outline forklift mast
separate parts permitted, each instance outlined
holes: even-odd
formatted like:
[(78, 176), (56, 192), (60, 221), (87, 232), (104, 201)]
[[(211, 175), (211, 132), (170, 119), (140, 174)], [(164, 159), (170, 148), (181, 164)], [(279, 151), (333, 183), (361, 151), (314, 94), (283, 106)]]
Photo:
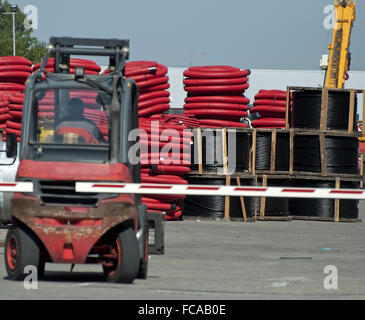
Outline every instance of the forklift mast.
[(120, 70), (124, 72), (124, 65), (126, 60), (129, 59), (129, 40), (107, 39), (89, 39), (81, 38), (59, 37), (51, 37), (50, 42), (49, 49), (45, 58), (42, 64), (42, 67), (46, 65), (48, 57), (48, 53), (52, 53), (54, 56), (54, 60), (55, 64), (54, 69), (56, 73), (69, 73), (70, 67), (70, 56), (73, 55), (102, 56), (109, 56), (109, 71), (115, 71)]

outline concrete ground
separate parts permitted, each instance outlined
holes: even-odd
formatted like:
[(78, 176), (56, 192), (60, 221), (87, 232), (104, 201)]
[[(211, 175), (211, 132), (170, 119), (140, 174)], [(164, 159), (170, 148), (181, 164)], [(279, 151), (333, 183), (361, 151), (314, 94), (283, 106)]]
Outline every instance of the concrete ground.
[[(145, 280), (137, 280), (131, 285), (111, 284), (104, 282), (101, 272), (101, 266), (77, 265), (71, 274), (68, 265), (60, 265), (46, 264), (46, 279), (38, 282), (38, 289), (26, 290), (22, 282), (14, 282), (7, 279), (4, 263), (4, 248), (0, 246), (0, 299), (133, 299), (137, 300), (152, 299), (163, 300), (176, 299), (180, 300), (195, 299), (219, 300), (232, 299), (365, 299), (365, 223), (342, 223), (301, 221), (281, 222), (259, 222), (249, 223), (216, 221), (184, 221), (166, 223), (166, 254), (162, 256), (151, 256), (149, 270), (149, 278)], [(324, 284), (329, 283), (328, 276), (335, 276), (334, 269), (330, 269), (329, 273), (325, 273), (326, 266), (335, 266), (338, 274), (337, 289), (326, 289)], [(360, 218), (365, 221), (365, 202), (360, 203)], [(0, 230), (0, 243), (4, 241), (5, 230)], [(337, 283), (331, 282), (333, 287)]]

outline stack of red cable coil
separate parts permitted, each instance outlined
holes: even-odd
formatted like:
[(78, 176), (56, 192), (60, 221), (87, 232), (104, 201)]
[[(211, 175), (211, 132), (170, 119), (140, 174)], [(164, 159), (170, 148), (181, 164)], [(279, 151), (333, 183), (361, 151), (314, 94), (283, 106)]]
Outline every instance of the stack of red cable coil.
[[(185, 161), (183, 155), (184, 151), (190, 155), (191, 132), (184, 137), (183, 130), (187, 128), (186, 123), (192, 118), (188, 117), (182, 118), (178, 115), (165, 114), (170, 108), (170, 94), (168, 90), (170, 86), (168, 82), (167, 67), (156, 62), (152, 61), (132, 61), (125, 64), (125, 77), (134, 79), (139, 88), (139, 95), (138, 104), (139, 114), (141, 157), (141, 182), (146, 183), (160, 184), (162, 183), (187, 184), (187, 181), (182, 176), (190, 171), (190, 157)], [(166, 220), (177, 220), (182, 214), (182, 202), (185, 196), (181, 195), (146, 195), (142, 197), (142, 201), (147, 207), (148, 212), (165, 212)], [(176, 135), (170, 136), (171, 132), (165, 130), (173, 130)]]
[(278, 90), (266, 90), (262, 89), (255, 95), (254, 100), (253, 106), (250, 111), (251, 114), (259, 113), (260, 118), (251, 122), (252, 127), (257, 128), (285, 128), (285, 117), (286, 111), (287, 95), (286, 91)]
[(23, 102), (21, 101), (22, 93), (25, 88), (25, 82), (26, 80), (32, 72), (32, 62), (24, 57), (18, 56), (12, 56), (8, 57), (0, 57), (0, 128), (4, 129), (5, 132), (13, 132), (17, 134), (19, 141), (21, 126), (21, 114)]
[(133, 61), (131, 62), (127, 62), (125, 66), (125, 77), (134, 79), (139, 88), (139, 93), (140, 93), (138, 101), (139, 113), (139, 117), (143, 117), (145, 118), (155, 114), (161, 114), (170, 109), (170, 92), (167, 90), (170, 86), (168, 82), (169, 79), (167, 75), (167, 67), (156, 62), (152, 61)]
[(21, 92), (14, 95), (10, 96), (9, 95), (8, 102), (9, 100), (8, 108), (9, 110), (8, 115), (9, 113), (9, 118), (6, 122), (6, 133), (15, 133), (17, 136), (19, 141), (21, 133), (21, 123), (22, 111), (23, 107), (24, 93)]
[(188, 96), (185, 100), (184, 109), (184, 115), (192, 115), (199, 119), (200, 126), (205, 127), (247, 127), (247, 124), (242, 123), (240, 120), (248, 115), (247, 110), (249, 109), (248, 105), (250, 101), (243, 95), (245, 91), (249, 86), (248, 81), (248, 77), (250, 74), (250, 70), (243, 70), (229, 66), (203, 66), (201, 67), (191, 67), (184, 71), (184, 89), (188, 92)]
[[(182, 176), (190, 171), (190, 153), (192, 133), (186, 130), (186, 126), (178, 122), (175, 115), (155, 115), (149, 118), (139, 118), (140, 134), (141, 158), (141, 179), (142, 183), (148, 183), (159, 184), (163, 183), (184, 184), (188, 183)], [(177, 220), (182, 214), (182, 203), (185, 195), (147, 195), (142, 197), (142, 201), (147, 207), (148, 212), (165, 212), (166, 220)]]

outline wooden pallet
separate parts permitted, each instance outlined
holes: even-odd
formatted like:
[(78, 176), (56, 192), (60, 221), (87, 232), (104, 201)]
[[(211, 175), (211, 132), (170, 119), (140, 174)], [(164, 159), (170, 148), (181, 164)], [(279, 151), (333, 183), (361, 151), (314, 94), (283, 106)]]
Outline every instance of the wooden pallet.
[[(280, 129), (263, 129), (241, 128), (223, 128), (221, 129), (210, 129), (213, 130), (218, 130), (222, 131), (222, 147), (223, 161), (221, 171), (221, 175), (225, 176), (229, 174), (233, 176), (238, 175), (242, 176), (247, 175), (255, 175), (256, 173), (277, 174), (289, 174), (289, 171), (282, 171), (276, 170), (277, 138), (280, 134), (290, 134), (290, 130)], [(249, 159), (248, 170), (245, 171), (235, 168), (234, 172), (228, 165), (228, 138), (227, 134), (230, 130), (234, 130), (237, 132), (243, 132), (249, 134), (251, 138), (251, 147), (249, 153)], [(271, 161), (270, 170), (257, 170), (256, 165), (256, 153), (257, 149), (256, 138), (258, 133), (263, 133), (271, 135), (271, 149), (273, 150), (271, 153)], [(203, 158), (203, 152), (202, 148), (203, 144), (202, 139), (202, 128), (196, 128), (195, 142), (197, 146), (197, 154), (198, 170), (192, 170), (191, 174), (196, 175), (213, 175), (217, 173), (204, 169)], [(208, 127), (203, 129), (209, 129)]]
[[(326, 138), (334, 136), (337, 137), (351, 137), (356, 138), (356, 134), (352, 133), (347, 133), (345, 134), (338, 131), (323, 131), (323, 132), (316, 130), (290, 129), (290, 148), (289, 171), (290, 175), (304, 175), (310, 176), (315, 178), (320, 177), (343, 177), (352, 178), (356, 179), (363, 176), (364, 169), (363, 166), (363, 154), (359, 153), (357, 158), (360, 158), (360, 165), (359, 174), (333, 173), (329, 173), (327, 170), (326, 145)], [(321, 171), (319, 172), (294, 171), (294, 136), (317, 136), (319, 140), (319, 148), (321, 167)]]
[[(222, 145), (222, 152), (224, 156), (224, 161), (220, 173), (213, 171), (209, 171), (204, 169), (202, 161), (202, 151), (201, 130), (197, 127), (198, 161), (198, 170), (193, 170), (187, 175), (192, 176), (196, 175), (214, 177), (220, 177), (229, 175), (233, 178), (251, 178), (257, 175), (266, 175), (272, 177), (277, 174), (281, 179), (287, 176), (297, 178), (301, 177), (316, 180), (326, 178), (334, 179), (339, 176), (343, 181), (352, 180), (361, 181), (361, 189), (363, 186), (363, 179), (364, 169), (363, 165), (364, 155), (359, 152), (360, 165), (359, 174), (331, 173), (327, 171), (326, 146), (326, 137), (357, 137), (357, 133), (346, 133), (339, 131), (321, 131), (313, 129), (245, 129), (239, 128), (234, 130), (248, 133), (252, 136), (252, 141), (249, 159), (248, 171), (243, 171), (237, 170), (233, 172), (229, 170), (227, 161), (228, 157), (227, 150), (227, 132), (228, 128), (218, 129), (216, 130), (222, 130), (223, 134)], [(321, 172), (294, 171), (294, 136), (317, 136), (319, 140), (319, 148), (321, 168)], [(269, 170), (256, 170), (256, 155), (257, 149), (256, 138), (258, 133), (266, 133), (271, 135), (271, 161)], [(282, 171), (276, 170), (277, 137), (281, 134), (289, 134), (289, 171)]]
[(198, 169), (192, 171), (192, 174), (207, 175), (214, 174), (218, 174), (204, 169), (203, 158), (203, 139), (202, 141), (203, 136), (202, 131), (205, 130), (221, 131), (222, 135), (221, 146), (216, 147), (221, 148), (223, 157), (222, 166), (216, 168), (221, 171), (220, 175), (223, 176), (230, 175), (235, 173), (236, 169), (232, 170), (229, 167), (228, 161), (229, 157), (228, 152), (228, 139), (230, 131), (241, 132), (246, 133), (250, 135), (252, 134), (252, 129), (248, 128), (202, 128), (198, 127), (193, 129), (197, 132), (194, 135), (194, 144), (196, 144), (197, 152), (197, 159), (194, 158), (194, 162), (197, 160)]
[[(240, 179), (254, 179), (256, 187), (258, 180), (262, 181), (262, 185), (266, 187), (268, 179), (297, 179), (323, 181), (331, 181), (335, 183), (336, 188), (340, 188), (340, 181), (355, 181), (359, 182), (361, 188), (363, 188), (363, 175), (364, 171), (363, 164), (363, 154), (360, 155), (361, 161), (361, 165), (359, 174), (333, 174), (327, 172), (327, 166), (325, 148), (325, 140), (327, 136), (358, 137), (358, 132), (353, 132), (334, 130), (330, 130), (302, 129), (267, 129), (233, 128), (211, 129), (214, 130), (222, 130), (223, 137), (222, 141), (223, 165), (223, 171), (219, 174), (215, 172), (204, 170), (202, 160), (202, 139), (201, 128), (197, 128), (198, 160), (198, 170), (192, 171), (187, 175), (191, 177), (210, 178), (225, 178), (227, 186), (231, 185), (231, 180), (236, 178), (236, 182), (239, 186)], [(294, 171), (294, 137), (297, 135), (312, 135), (319, 137), (320, 144), (321, 166), (321, 172), (304, 172)], [(243, 171), (229, 172), (227, 162), (228, 157), (227, 152), (227, 134), (228, 130), (234, 130), (251, 134), (252, 142), (250, 153), (248, 171)], [(257, 132), (265, 132), (271, 134), (271, 157), (270, 170), (256, 170), (256, 166), (255, 162), (257, 149), (256, 142)], [(277, 147), (277, 136), (280, 134), (289, 134), (289, 171), (279, 171), (275, 170), (275, 166)], [(257, 214), (258, 206), (255, 205), (255, 211), (252, 221), (260, 220), (271, 221), (289, 221), (293, 219), (299, 219), (299, 217), (287, 216), (282, 216), (274, 217), (265, 215), (266, 198), (260, 198), (259, 215)], [(339, 200), (335, 200), (335, 209), (333, 221), (339, 222), (347, 220), (340, 217), (339, 206)], [(230, 203), (230, 196), (225, 196), (225, 207), (224, 220), (231, 220), (229, 209)], [(245, 200), (241, 196), (242, 215), (243, 221), (250, 221), (245, 209)], [(317, 217), (307, 217), (307, 220), (323, 220), (323, 218), (317, 219)]]
[[(196, 178), (205, 179), (209, 181), (209, 179), (225, 179), (225, 185), (230, 186), (233, 179), (237, 186), (241, 186), (241, 180), (245, 180), (250, 181), (251, 185), (254, 181), (254, 176), (250, 174), (245, 174), (225, 175), (225, 176), (210, 172), (210, 173), (205, 175), (195, 174), (191, 174), (187, 175), (192, 178)], [(230, 215), (230, 196), (225, 196), (225, 203), (224, 216), (223, 220), (239, 220), (236, 218), (232, 218)], [(250, 216), (249, 218), (246, 211), (245, 198), (243, 197), (239, 197), (241, 206), (242, 220), (246, 222), (250, 221)], [(216, 220), (216, 218), (205, 218), (211, 220)]]
[[(354, 117), (355, 99), (356, 94), (362, 94), (365, 98), (365, 90), (351, 89), (324, 88), (307, 87), (287, 86), (287, 101), (286, 105), (285, 128), (288, 129), (291, 127), (290, 123), (291, 115), (290, 100), (290, 96), (292, 91), (297, 91), (316, 90), (322, 92), (321, 111), (320, 118), (320, 126), (318, 130), (321, 132), (333, 131), (327, 127), (328, 103), (328, 99), (329, 93), (334, 92), (350, 92), (349, 114), (347, 130), (338, 130), (343, 133), (356, 134), (358, 136), (362, 136), (363, 132), (354, 131), (354, 127), (353, 125), (355, 121)], [(363, 99), (362, 114), (362, 123), (365, 123), (365, 99)]]
[[(272, 175), (276, 174), (280, 175), (285, 174), (289, 174), (289, 171), (284, 171), (276, 170), (276, 165), (277, 143), (277, 139), (278, 135), (290, 135), (290, 130), (280, 129), (260, 129), (254, 128), (256, 129), (252, 129), (252, 145), (250, 155), (249, 172), (253, 174), (268, 174)], [(256, 165), (257, 143), (257, 133), (263, 133), (271, 135), (271, 139), (270, 168), (269, 170), (257, 170)], [(290, 155), (290, 149), (289, 152)]]
[[(229, 220), (230, 218), (230, 196), (226, 196), (225, 199), (225, 205), (224, 216), (225, 220)], [(244, 197), (241, 196), (240, 199), (241, 208), (242, 216), (244, 222), (247, 222), (247, 215)], [(227, 175), (226, 178), (226, 186), (230, 186), (231, 182), (231, 176)], [(240, 178), (237, 177), (236, 180), (237, 186), (241, 186)]]
[[(363, 154), (359, 153), (359, 158), (361, 159), (360, 170), (360, 174), (333, 174), (327, 172), (327, 162), (325, 150), (326, 146), (325, 141), (327, 137), (349, 137), (358, 138), (358, 133), (354, 132), (350, 133), (346, 133), (337, 130), (325, 131), (322, 132), (318, 130), (312, 129), (252, 129), (252, 145), (250, 157), (249, 171), (248, 172), (254, 175), (287, 175), (293, 176), (294, 175), (304, 175), (311, 176), (315, 178), (320, 177), (325, 177), (329, 176), (334, 177), (340, 176), (345, 178), (346, 177), (356, 179), (362, 179), (364, 170), (363, 167)], [(302, 172), (294, 171), (294, 136), (318, 136), (320, 144), (321, 166), (321, 173), (311, 172)], [(257, 150), (256, 137), (259, 132), (271, 134), (271, 155), (270, 170), (256, 170), (256, 154)], [(276, 170), (277, 137), (280, 134), (289, 134), (289, 166), (288, 171), (284, 171)]]
[(290, 180), (307, 180), (322, 181), (335, 182), (338, 177), (341, 181), (353, 182), (357, 182), (359, 183), (361, 188), (362, 188), (363, 179), (363, 175), (359, 174), (360, 175), (348, 175), (344, 174), (321, 176), (317, 175), (313, 175), (309, 173), (298, 172), (294, 172), (293, 175), (290, 175)]
[[(335, 199), (334, 202), (334, 216), (333, 218), (313, 217), (307, 216), (309, 217), (303, 217), (306, 219), (301, 219), (301, 217), (299, 216), (292, 216), (290, 217), (294, 220), (303, 220), (324, 221), (343, 222), (349, 221), (353, 221), (358, 222), (359, 219), (347, 218), (342, 218), (340, 212), (340, 199)], [(324, 181), (330, 181), (335, 183), (335, 189), (340, 189), (341, 187), (341, 182), (355, 181), (346, 178), (344, 179), (340, 177), (327, 177), (327, 180), (321, 180)], [(362, 185), (362, 180), (357, 180), (361, 187)], [(304, 178), (295, 177), (295, 179), (302, 179)], [(312, 177), (311, 180), (315, 180)]]
[[(363, 187), (363, 180), (362, 176), (351, 177), (351, 175), (331, 176), (322, 177), (318, 176), (297, 174), (293, 175), (279, 175), (275, 174), (273, 175), (259, 174), (253, 175), (236, 173), (233, 177), (229, 175), (225, 176), (215, 174), (203, 175), (188, 175), (191, 177), (195, 177), (211, 179), (218, 178), (225, 178), (226, 185), (230, 187), (232, 179), (235, 179), (237, 185), (241, 185), (241, 179), (249, 180), (254, 179), (254, 185), (266, 187), (269, 180), (289, 180), (290, 183), (294, 180), (308, 180), (332, 182), (334, 183), (336, 189), (340, 189), (341, 182), (358, 182), (361, 188)], [(357, 221), (356, 219), (341, 218), (340, 209), (340, 200), (335, 198), (334, 218), (309, 217), (309, 216), (302, 219), (299, 216), (295, 217), (289, 214), (288, 216), (266, 216), (266, 197), (254, 197), (255, 204), (254, 213), (252, 219), (247, 216), (244, 197), (240, 197), (243, 221), (247, 222), (252, 221), (280, 221), (303, 220), (324, 221), (345, 222), (354, 220)], [(225, 196), (225, 205), (224, 220), (233, 220), (230, 216), (230, 196)]]
[[(325, 148), (325, 143), (326, 137), (349, 137), (358, 138), (360, 133), (354, 131), (350, 133), (338, 130), (325, 130), (323, 131), (315, 129), (272, 129), (230, 128), (223, 128), (211, 130), (222, 130), (222, 147), (223, 161), (221, 169), (221, 175), (249, 174), (256, 175), (254, 174), (280, 175), (287, 174), (291, 175), (295, 174), (294, 169), (294, 136), (318, 136), (320, 144), (321, 166), (321, 173), (305, 172), (300, 172), (304, 175), (323, 176), (332, 175), (332, 174), (327, 172)], [(251, 148), (249, 158), (248, 171), (241, 171), (237, 169), (235, 171), (228, 167), (227, 133), (230, 130), (234, 130), (238, 132), (247, 132), (251, 137)], [(258, 133), (263, 133), (271, 135), (271, 155), (270, 170), (260, 170), (256, 169), (257, 137)], [(277, 139), (278, 135), (289, 135), (289, 169), (285, 171), (276, 170)], [(204, 169), (202, 153), (202, 128), (196, 128), (197, 132), (195, 143), (197, 144), (198, 162), (198, 170), (193, 170), (192, 174), (206, 175), (215, 174), (215, 173)], [(363, 155), (359, 153), (359, 157), (363, 158)], [(360, 171), (363, 172), (362, 163)], [(354, 177), (357, 175), (351, 175), (348, 177)], [(333, 174), (335, 177), (338, 174)]]

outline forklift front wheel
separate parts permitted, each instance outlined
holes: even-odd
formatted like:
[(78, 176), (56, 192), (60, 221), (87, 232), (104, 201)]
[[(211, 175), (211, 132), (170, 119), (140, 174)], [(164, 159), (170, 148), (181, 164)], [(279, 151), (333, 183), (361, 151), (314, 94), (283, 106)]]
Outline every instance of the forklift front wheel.
[(117, 236), (114, 242), (113, 247), (113, 261), (112, 266), (103, 266), (104, 275), (105, 275), (108, 282), (117, 283), (132, 283), (137, 276), (139, 268), (140, 261), (139, 248), (137, 239), (134, 230), (129, 228), (120, 232)]
[(6, 237), (5, 244), (5, 263), (8, 276), (12, 280), (23, 280), (27, 274), (25, 268), (28, 266), (33, 266), (37, 268), (39, 267), (39, 262), (40, 252), (38, 244), (32, 236), (22, 228), (17, 226), (17, 227), (9, 229)]

